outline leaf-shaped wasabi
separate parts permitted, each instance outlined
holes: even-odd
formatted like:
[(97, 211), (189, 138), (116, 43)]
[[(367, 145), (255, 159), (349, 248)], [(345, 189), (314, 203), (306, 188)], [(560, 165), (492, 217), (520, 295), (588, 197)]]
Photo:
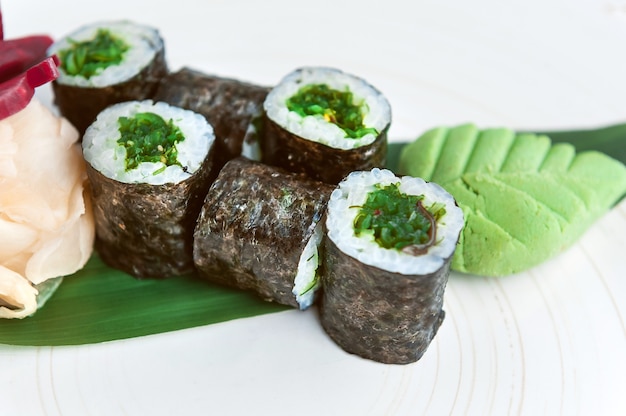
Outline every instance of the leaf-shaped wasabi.
[(475, 125), (469, 124), (450, 128), (442, 127), (430, 130), (401, 150), (398, 173), (419, 177), (439, 184), (453, 195), (464, 212), (466, 222), (451, 267), (457, 271), (488, 276), (501, 276), (523, 271), (556, 255), (579, 239), (588, 227), (626, 194), (626, 165), (598, 151), (576, 152), (572, 145), (565, 143), (553, 144), (548, 136), (514, 132), (506, 128), (479, 130)]

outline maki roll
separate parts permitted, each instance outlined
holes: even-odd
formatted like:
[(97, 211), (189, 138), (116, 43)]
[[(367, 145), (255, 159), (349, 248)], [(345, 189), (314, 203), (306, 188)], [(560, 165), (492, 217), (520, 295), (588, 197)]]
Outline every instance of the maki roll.
[(264, 102), (264, 109), (266, 114), (262, 144), (262, 161), (298, 173), (304, 173), (313, 179), (336, 184), (352, 171), (368, 169), (385, 166), (387, 147), (387, 132), (391, 122), (391, 111), (389, 103), (381, 93), (362, 79), (332, 68), (316, 67), (305, 67), (290, 73), (270, 92)]
[(87, 173), (91, 184), (96, 226), (96, 249), (105, 262), (136, 277), (165, 277), (193, 271), (192, 241), (195, 222), (210, 184), (214, 136), (212, 127), (201, 115), (163, 103), (146, 100), (116, 104), (101, 112), (85, 133), (82, 144), (84, 157), (87, 162)]
[(57, 55), (60, 60), (59, 76), (52, 85), (56, 103), (61, 114), (65, 117), (83, 134), (99, 113), (111, 104), (128, 101), (150, 99), (155, 92), (159, 81), (167, 72), (163, 40), (156, 29), (126, 21), (97, 22), (83, 27), (56, 42), (49, 48), (48, 53)]
[(214, 282), (254, 292), (265, 300), (303, 309), (308, 308), (314, 301), (319, 284), (317, 271), (318, 267), (318, 246), (322, 236), (321, 221), (332, 187), (286, 171), (241, 157), (230, 161), (223, 167), (208, 193), (198, 220), (194, 235), (194, 261), (200, 276)]
[(353, 172), (339, 184), (330, 197), (325, 223), (326, 233), (322, 244), (323, 262), (322, 284), (324, 288), (320, 309), (322, 326), (335, 342), (348, 352), (382, 363), (404, 364), (417, 361), (425, 351), (436, 333), (444, 317), (443, 296), (449, 273), (451, 260), (463, 225), (463, 215), (451, 195), (435, 184), (413, 177), (396, 177), (391, 171), (374, 168), (370, 171)]
[(183, 68), (178, 71), (170, 74), (163, 78), (154, 97), (156, 101), (161, 101), (202, 114), (209, 122), (213, 126), (216, 138), (215, 149), (215, 164), (218, 168), (223, 166), (227, 161), (240, 156), (244, 156), (254, 160), (260, 160), (259, 135), (259, 130), (262, 123), (263, 103), (269, 91), (269, 88), (233, 79), (210, 75), (188, 68)]

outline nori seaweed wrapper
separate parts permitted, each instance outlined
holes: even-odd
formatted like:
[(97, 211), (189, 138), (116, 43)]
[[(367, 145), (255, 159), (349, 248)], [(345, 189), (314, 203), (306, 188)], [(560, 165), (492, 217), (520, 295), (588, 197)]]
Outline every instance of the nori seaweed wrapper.
[(387, 145), (387, 133), (389, 126), (384, 129), (371, 144), (348, 150), (334, 148), (317, 142), (300, 137), (288, 131), (267, 117), (264, 120), (262, 147), (262, 162), (280, 167), (289, 171), (304, 174), (313, 179), (332, 184), (337, 184), (348, 174), (353, 171), (366, 170), (376, 167), (382, 168), (386, 165)]
[(200, 168), (190, 178), (174, 184), (153, 185), (144, 183), (123, 183), (106, 177), (87, 163), (87, 174), (90, 181), (96, 227), (96, 249), (102, 258), (108, 265), (126, 272), (138, 278), (163, 278), (182, 274), (193, 271), (193, 230), (212, 177), (212, 148)]
[(233, 79), (210, 75), (188, 68), (183, 68), (179, 71), (170, 74), (162, 80), (154, 98), (155, 100), (164, 102), (202, 114), (214, 128), (216, 139), (215, 164), (217, 168), (221, 167), (228, 161), (242, 155), (244, 142), (253, 142), (259, 139), (257, 130), (262, 125), (263, 103), (268, 92), (269, 88)]
[(167, 64), (165, 58), (165, 51), (163, 43), (152, 61), (133, 77), (125, 81), (104, 87), (85, 87), (62, 84), (57, 81), (52, 82), (55, 103), (58, 107), (61, 115), (68, 119), (77, 129), (82, 137), (87, 128), (91, 125), (101, 111), (113, 104), (129, 101), (138, 101), (152, 98), (158, 88), (159, 82), (168, 72)]
[(324, 271), (322, 275), (323, 293), (320, 306), (321, 322), (324, 329), (335, 342), (346, 351), (374, 361), (391, 364), (407, 364), (419, 360), (436, 334), (444, 318), (443, 303), (444, 290), (448, 280), (451, 258), (444, 263), (443, 267), (431, 274), (419, 275), (407, 275), (391, 272), (364, 264), (342, 252), (331, 239), (325, 236), (323, 240)]
[(222, 169), (207, 195), (194, 233), (194, 261), (200, 276), (217, 283), (254, 292), (265, 300), (295, 307), (299, 306), (292, 291), (299, 260), (305, 246), (312, 235), (325, 210), (332, 186), (241, 157), (229, 161)]
[(406, 364), (419, 360), (436, 334), (444, 318), (443, 301), (452, 259), (464, 224), (463, 213), (452, 196), (437, 184), (427, 182), (418, 177), (398, 176), (388, 169), (373, 169), (369, 171), (353, 172), (340, 182), (331, 195), (324, 222), (325, 230), (321, 251), (323, 268), (320, 272), (323, 291), (320, 307), (321, 324), (332, 339), (346, 351), (379, 362), (393, 364)]

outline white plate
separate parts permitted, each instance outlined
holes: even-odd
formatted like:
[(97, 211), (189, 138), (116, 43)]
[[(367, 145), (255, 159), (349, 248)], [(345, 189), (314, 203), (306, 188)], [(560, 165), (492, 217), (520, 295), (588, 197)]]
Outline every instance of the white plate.
[[(27, 348), (0, 345), (0, 413), (10, 415), (159, 415), (164, 414), (381, 415), (626, 414), (626, 202), (621, 203), (592, 227), (577, 244), (550, 261), (519, 275), (496, 279), (451, 274), (445, 297), (446, 321), (421, 361), (405, 366), (376, 364), (342, 352), (322, 331), (315, 310), (286, 312), (137, 339), (77, 347)], [(292, 69), (304, 65), (331, 65), (362, 76), (386, 94), (393, 107), (392, 140), (410, 140), (430, 127), (472, 121), (483, 127), (505, 126), (527, 130), (581, 128), (626, 121), (626, 60), (623, 52), (626, 41), (626, 0), (423, 1), (320, 0), (306, 4), (287, 0), (174, 1), (170, 2), (108, 0), (100, 3), (65, 0), (30, 2), (3, 1), (6, 39), (38, 32), (60, 37), (82, 25), (104, 19), (126, 18), (158, 27), (166, 42), (167, 59), (173, 69), (186, 65), (208, 72), (271, 86)], [(37, 96), (50, 104), (50, 88), (42, 87)]]

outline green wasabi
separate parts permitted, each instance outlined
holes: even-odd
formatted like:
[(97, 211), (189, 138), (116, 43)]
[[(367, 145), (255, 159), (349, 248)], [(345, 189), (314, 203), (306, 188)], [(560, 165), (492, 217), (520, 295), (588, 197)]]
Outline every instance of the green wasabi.
[(107, 67), (120, 64), (125, 53), (130, 48), (123, 40), (111, 34), (109, 30), (103, 29), (99, 29), (93, 39), (80, 42), (69, 40), (72, 46), (68, 49), (63, 50), (58, 53), (62, 68), (68, 75), (77, 76), (82, 76), (88, 79), (93, 76), (98, 74)]
[(432, 207), (434, 215), (422, 205), (423, 195), (409, 195), (401, 192), (396, 184), (392, 183), (386, 186), (376, 185), (376, 189), (368, 194), (365, 202), (361, 207), (354, 221), (354, 228), (356, 236), (367, 235), (373, 235), (374, 240), (383, 248), (400, 250), (415, 255), (423, 254), (435, 242), (436, 232), (436, 220), (445, 213), (445, 208), (438, 206)]
[(355, 104), (353, 95), (349, 90), (341, 91), (331, 88), (327, 85), (323, 84), (310, 84), (303, 87), (293, 96), (288, 99), (286, 103), (288, 109), (297, 113), (302, 117), (320, 115), (327, 121), (336, 125), (346, 132), (346, 138), (360, 138), (370, 133), (378, 136), (378, 131), (373, 128), (369, 128), (365, 127), (363, 121), (362, 106), (359, 104)]
[[(184, 135), (171, 119), (167, 122), (160, 116), (151, 112), (138, 113), (133, 117), (119, 117), (118, 122), (121, 137), (116, 142), (126, 148), (126, 171), (137, 168), (141, 162), (160, 162), (167, 166), (177, 165), (181, 166), (177, 159), (178, 155), (176, 144), (184, 140)], [(153, 173), (157, 174), (166, 168), (162, 168)]]
[(451, 265), (454, 270), (484, 276), (501, 276), (524, 271), (556, 255), (571, 245), (626, 192), (626, 165), (597, 151), (576, 152), (572, 145), (563, 143), (552, 144), (550, 138), (544, 135), (518, 134), (506, 128), (480, 130), (473, 123), (449, 128), (443, 127), (430, 130), (402, 149), (398, 173), (422, 178), (440, 185), (452, 195), (463, 210), (466, 223)]

